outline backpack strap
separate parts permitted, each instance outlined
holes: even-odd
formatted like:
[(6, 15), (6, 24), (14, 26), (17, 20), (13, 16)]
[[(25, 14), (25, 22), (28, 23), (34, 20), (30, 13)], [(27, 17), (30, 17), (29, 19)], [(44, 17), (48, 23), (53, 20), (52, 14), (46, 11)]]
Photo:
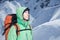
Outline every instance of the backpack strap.
[(29, 25), (30, 28), (28, 29), (22, 29), (17, 31), (17, 32), (29, 30), (32, 30), (32, 27)]
[(19, 25), (18, 27), (17, 22), (14, 26), (16, 30), (17, 37), (16, 40), (17, 40), (18, 36), (18, 35), (21, 33), (17, 31), (20, 30)]
[(13, 26), (16, 28), (16, 32), (17, 36), (21, 33), (17, 31), (20, 30), (19, 25), (18, 27), (17, 23)]
[[(6, 28), (5, 28), (3, 33), (1, 34), (4, 35), (6, 31), (7, 30), (10, 28), (11, 28), (12, 25), (11, 24)], [(8, 25), (8, 24), (7, 23), (7, 25)]]

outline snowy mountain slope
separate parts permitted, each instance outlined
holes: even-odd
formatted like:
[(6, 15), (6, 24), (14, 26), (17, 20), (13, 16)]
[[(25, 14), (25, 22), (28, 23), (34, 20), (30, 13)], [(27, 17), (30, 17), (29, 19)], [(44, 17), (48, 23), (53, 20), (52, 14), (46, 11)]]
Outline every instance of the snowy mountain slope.
[[(1, 7), (0, 10), (3, 10), (7, 13), (16, 13), (16, 9), (19, 7), (21, 7), (20, 3), (19, 3), (15, 1), (10, 2), (8, 1), (4, 1), (6, 2), (2, 3), (0, 7)], [(2, 6), (3, 6), (3, 7), (2, 8)]]
[[(49, 39), (54, 40), (51, 38), (53, 35), (54, 39), (59, 37), (60, 37), (60, 18), (59, 20), (51, 21), (41, 25), (35, 28), (33, 28), (33, 40), (51, 40)], [(55, 39), (57, 40), (59, 39)]]
[(52, 21), (56, 19), (60, 19), (60, 8), (57, 8), (59, 9), (54, 12), (55, 13), (51, 19), (49, 20)]
[[(60, 8), (58, 8), (58, 9), (52, 18), (53, 19), (48, 22), (42, 24), (34, 28), (33, 29), (33, 40), (60, 40), (60, 15), (59, 17), (60, 13)], [(56, 15), (56, 16), (55, 17), (55, 15)]]
[[(36, 14), (37, 17), (36, 18), (33, 22), (32, 24), (34, 28), (35, 27), (39, 25), (49, 21), (53, 16), (55, 13), (57, 9), (58, 11), (59, 6), (56, 7), (54, 8), (55, 7), (48, 9), (50, 8), (46, 8), (38, 13), (39, 14)], [(35, 24), (36, 24), (36, 25), (35, 26)]]

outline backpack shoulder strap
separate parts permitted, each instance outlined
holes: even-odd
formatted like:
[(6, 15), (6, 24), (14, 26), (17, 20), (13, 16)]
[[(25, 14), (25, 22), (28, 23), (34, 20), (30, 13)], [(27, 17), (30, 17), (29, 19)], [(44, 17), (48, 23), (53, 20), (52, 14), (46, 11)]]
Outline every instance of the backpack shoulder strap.
[[(3, 33), (2, 34), (3, 36), (6, 32), (7, 29), (8, 31), (9, 27), (10, 29), (12, 25), (10, 25), (12, 24), (8, 25), (8, 27), (5, 28)], [(7, 25), (6, 25), (6, 26), (7, 26)]]
[(17, 23), (16, 23), (14, 27), (16, 28), (16, 32), (17, 36), (21, 33), (17, 31), (21, 29), (20, 28)]

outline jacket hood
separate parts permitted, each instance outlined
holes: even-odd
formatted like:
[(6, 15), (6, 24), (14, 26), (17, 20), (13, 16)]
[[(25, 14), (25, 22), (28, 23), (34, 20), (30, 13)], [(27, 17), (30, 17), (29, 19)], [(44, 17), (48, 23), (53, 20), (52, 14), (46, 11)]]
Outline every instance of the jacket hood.
[(27, 27), (29, 25), (29, 21), (24, 21), (23, 17), (23, 13), (26, 8), (27, 10), (27, 7), (21, 7), (16, 10), (17, 19), (17, 23), (23, 25), (25, 27)]

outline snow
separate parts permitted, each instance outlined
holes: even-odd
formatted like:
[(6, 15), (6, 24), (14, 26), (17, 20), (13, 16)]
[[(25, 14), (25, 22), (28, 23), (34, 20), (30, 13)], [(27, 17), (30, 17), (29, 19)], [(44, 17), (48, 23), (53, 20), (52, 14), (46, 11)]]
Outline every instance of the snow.
[(59, 17), (60, 13), (60, 8), (57, 8), (59, 9), (55, 12), (53, 17), (51, 18), (53, 19), (48, 22), (42, 24), (34, 28), (33, 29), (33, 40), (60, 40), (60, 15)]

